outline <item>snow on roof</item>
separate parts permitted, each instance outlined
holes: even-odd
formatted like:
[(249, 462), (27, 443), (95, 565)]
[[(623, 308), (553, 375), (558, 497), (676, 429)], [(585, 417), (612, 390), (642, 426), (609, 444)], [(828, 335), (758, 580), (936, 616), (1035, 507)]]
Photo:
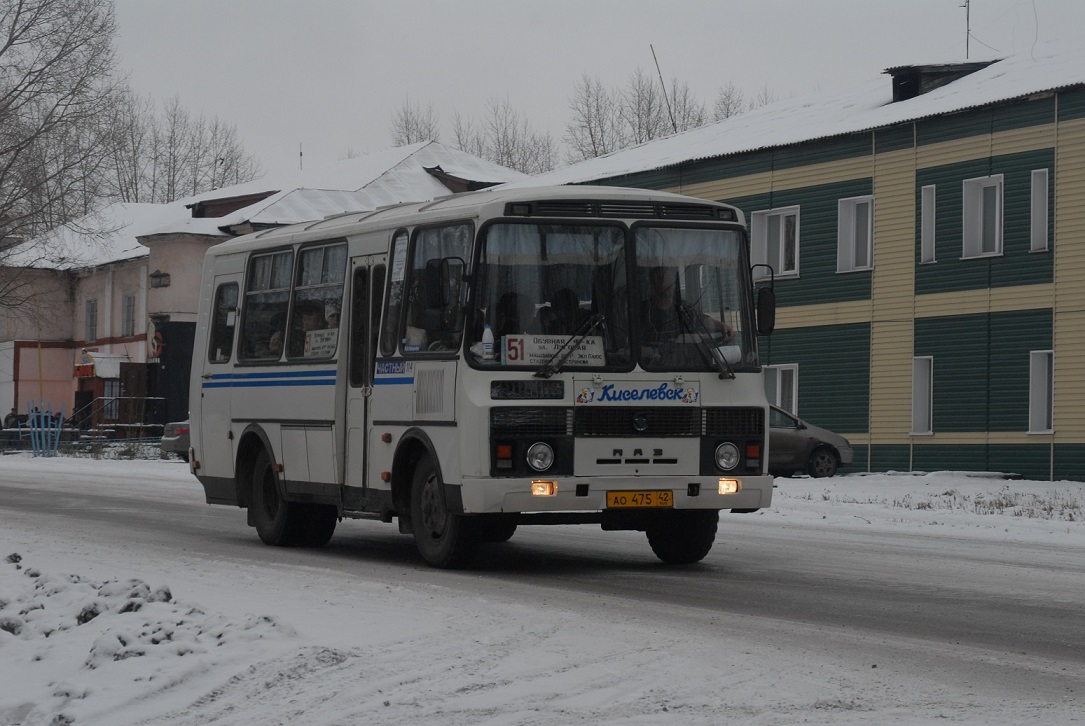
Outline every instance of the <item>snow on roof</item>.
[[(367, 211), (403, 201), (427, 201), (452, 192), (425, 169), (439, 167), (450, 175), (478, 182), (501, 183), (529, 178), (524, 174), (434, 142), (422, 142), (271, 179), (261, 179), (211, 191), (165, 204), (114, 203), (93, 215), (25, 243), (1, 261), (4, 265), (66, 269), (89, 266), (149, 255), (148, 249), (135, 238), (172, 234), (187, 234), (226, 237), (225, 229), (248, 222), (259, 225), (278, 225), (317, 220), (342, 212)], [(222, 217), (193, 218), (189, 206), (201, 202), (260, 193), (279, 189), (275, 194)]]
[(684, 162), (731, 155), (875, 129), (1085, 84), (1085, 48), (1047, 45), (1003, 59), (950, 83), (906, 101), (892, 102), (892, 80), (883, 74), (851, 88), (834, 93), (824, 92), (774, 103), (712, 124), (539, 175), (512, 185), (527, 186), (589, 182), (674, 166)]
[(449, 189), (425, 170), (439, 167), (447, 174), (473, 181), (499, 183), (528, 179), (527, 175), (434, 142), (420, 143), (344, 161), (309, 172), (300, 172), (283, 184), (270, 185), (266, 182), (252, 182), (199, 196), (201, 200), (238, 195), (269, 189), (283, 190), (267, 198), (216, 220), (219, 227), (227, 227), (248, 222), (255, 224), (286, 224), (316, 220), (338, 213), (369, 211), (381, 206), (405, 202), (427, 201), (451, 193)]
[(2, 262), (5, 266), (56, 269), (70, 269), (147, 256), (150, 251), (136, 241), (137, 237), (159, 228), (169, 220), (186, 213), (183, 203), (176, 202), (168, 204), (129, 203), (115, 203), (70, 225), (59, 228), (14, 248), (10, 255), (4, 257)]

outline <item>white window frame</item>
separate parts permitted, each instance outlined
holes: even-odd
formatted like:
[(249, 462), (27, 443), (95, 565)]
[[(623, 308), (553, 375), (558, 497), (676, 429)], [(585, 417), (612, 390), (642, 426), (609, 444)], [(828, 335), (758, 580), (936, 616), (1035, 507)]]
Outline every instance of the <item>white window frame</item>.
[(90, 299), (85, 301), (85, 341), (92, 344), (97, 338), (97, 322), (98, 308), (96, 299)]
[[(793, 415), (798, 417), (798, 409), (797, 404), (799, 369), (798, 364), (764, 365), (765, 375), (765, 391), (769, 402)], [(789, 385), (785, 386), (780, 386), (781, 381)], [(790, 390), (784, 391), (785, 387)]]
[[(1004, 178), (1001, 174), (963, 180), (962, 187), (963, 202), (962, 207), (963, 239), (962, 258), (966, 259), (998, 256), (1003, 254), (1003, 240)], [(988, 221), (994, 225), (990, 249), (985, 248), (985, 229)], [(994, 209), (990, 211), (987, 197), (989, 188), (994, 190)]]
[(1054, 384), (1053, 380), (1054, 370), (1053, 350), (1030, 351), (1029, 384), (1029, 434), (1048, 434), (1053, 433)]
[(911, 435), (933, 435), (933, 356), (914, 356), (912, 364), (912, 396)]
[[(770, 265), (776, 278), (799, 277), (800, 243), (800, 206), (792, 206), (757, 211), (751, 214), (751, 233), (752, 255), (754, 264)], [(783, 269), (783, 263), (785, 256), (787, 218), (794, 216), (794, 266), (790, 269)], [(778, 219), (776, 239), (769, 240), (769, 226), (772, 219)], [(762, 268), (754, 268), (755, 279), (767, 278), (769, 274)]]
[(1049, 172), (1047, 168), (1031, 170), (1030, 230), (1030, 252), (1048, 252), (1049, 220)]
[(925, 185), (921, 188), (920, 209), (920, 264), (930, 264), (936, 262), (936, 185)]
[(122, 337), (130, 337), (135, 335), (135, 321), (136, 299), (135, 293), (124, 293), (122, 296), (122, 318), (121, 333)]
[[(842, 273), (873, 269), (874, 227), (874, 195), (864, 195), (855, 197), (840, 199), (838, 203), (838, 249), (837, 272)], [(865, 236), (865, 248), (862, 252), (866, 259), (864, 264), (859, 259), (859, 253), (862, 243), (860, 235)], [(858, 210), (866, 206), (866, 223), (861, 225)]]

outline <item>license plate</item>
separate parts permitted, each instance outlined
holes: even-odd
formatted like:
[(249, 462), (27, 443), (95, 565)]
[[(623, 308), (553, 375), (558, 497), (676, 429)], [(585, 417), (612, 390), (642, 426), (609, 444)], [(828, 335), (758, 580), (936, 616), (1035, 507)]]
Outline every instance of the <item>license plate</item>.
[(607, 504), (608, 508), (673, 507), (673, 492), (669, 490), (645, 490), (641, 491), (607, 491)]

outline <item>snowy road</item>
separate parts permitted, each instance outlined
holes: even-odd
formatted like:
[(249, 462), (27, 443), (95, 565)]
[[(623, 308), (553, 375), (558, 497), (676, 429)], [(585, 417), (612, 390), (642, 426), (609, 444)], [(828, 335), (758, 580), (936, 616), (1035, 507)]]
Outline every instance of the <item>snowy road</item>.
[[(379, 722), (477, 722), (482, 711), (495, 723), (562, 723), (584, 721), (623, 723), (815, 722), (858, 723), (886, 719), (1013, 723), (1025, 718), (1072, 723), (1085, 705), (1085, 534), (1078, 520), (1024, 521), (1024, 516), (969, 517), (962, 511), (887, 506), (868, 491), (892, 486), (923, 487), (912, 477), (848, 477), (828, 483), (798, 480), (781, 483), (774, 511), (751, 515), (723, 515), (715, 549), (699, 567), (673, 568), (658, 563), (641, 533), (606, 533), (592, 527), (521, 528), (511, 542), (484, 550), (477, 566), (466, 572), (440, 572), (421, 565), (409, 537), (398, 534), (393, 524), (342, 522), (328, 548), (317, 552), (261, 546), (240, 509), (205, 506), (200, 488), (182, 465), (168, 462), (83, 462), (82, 466), (0, 459), (0, 543), (49, 573), (77, 572), (91, 578), (140, 577), (152, 585), (167, 582), (177, 598), (213, 606), (229, 616), (269, 612), (299, 631), (304, 641), (349, 655), (377, 647), (390, 667), (431, 671), (423, 704), (396, 686)], [(193, 722), (236, 723), (205, 705), (180, 710)], [(970, 482), (952, 480), (953, 496), (991, 502), (991, 494), (969, 495)], [(536, 663), (515, 666), (525, 681), (501, 674), (518, 653)], [(464, 665), (482, 679), (478, 684), (449, 678)], [(326, 723), (350, 723), (350, 707), (343, 705)], [(486, 707), (456, 705), (478, 689)], [(406, 712), (394, 709), (396, 699), (415, 702)], [(324, 672), (309, 659), (303, 671)], [(825, 492), (851, 487), (843, 498)], [(997, 492), (1004, 482), (981, 480)]]

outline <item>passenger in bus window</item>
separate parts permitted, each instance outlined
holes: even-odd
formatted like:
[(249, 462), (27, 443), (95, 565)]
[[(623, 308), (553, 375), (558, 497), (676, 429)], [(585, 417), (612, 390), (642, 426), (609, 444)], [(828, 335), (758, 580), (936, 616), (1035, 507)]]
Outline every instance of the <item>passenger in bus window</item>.
[(579, 299), (576, 292), (570, 288), (564, 287), (555, 291), (551, 298), (549, 307), (542, 308), (539, 312), (539, 318), (543, 333), (553, 335), (572, 335), (577, 332), (587, 317), (587, 313), (580, 306)]
[(493, 329), (495, 340), (500, 341), (503, 336), (512, 335), (524, 332), (520, 324), (519, 305), (519, 296), (514, 292), (505, 292), (497, 301), (493, 318), (494, 322)]
[(330, 306), (326, 308), (325, 319), (327, 328), (339, 329), (339, 312), (333, 307)]

